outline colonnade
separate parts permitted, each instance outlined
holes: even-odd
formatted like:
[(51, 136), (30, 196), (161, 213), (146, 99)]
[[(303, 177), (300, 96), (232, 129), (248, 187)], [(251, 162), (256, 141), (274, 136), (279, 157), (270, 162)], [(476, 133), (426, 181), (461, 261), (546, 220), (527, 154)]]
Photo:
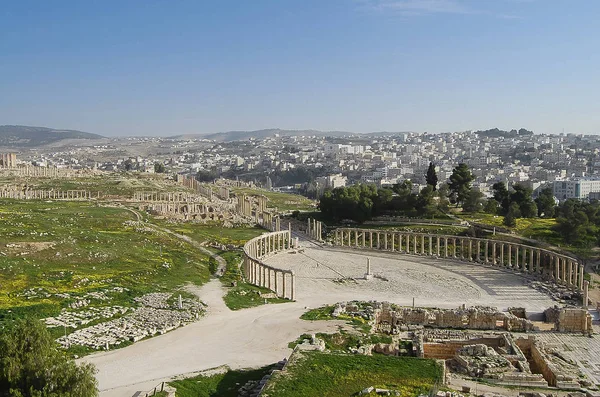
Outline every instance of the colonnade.
[(170, 202), (198, 202), (202, 200), (199, 196), (184, 192), (166, 192), (144, 191), (138, 191), (133, 193), (133, 200), (140, 201), (146, 201), (155, 202), (159, 201)]
[(275, 253), (291, 249), (293, 246), (293, 242), (290, 230), (272, 232), (261, 235), (250, 240), (244, 245), (244, 256), (243, 267), (246, 280), (250, 283), (262, 287), (267, 288), (274, 292), (278, 297), (295, 300), (295, 274), (293, 270), (287, 270), (279, 269), (264, 263), (262, 259)]
[(501, 267), (538, 276), (577, 291), (583, 291), (584, 281), (584, 267), (574, 258), (548, 250), (526, 245), (502, 241), (468, 237), (419, 233), (363, 229), (341, 228), (334, 231), (334, 245), (358, 248), (375, 249), (393, 252), (449, 258)]
[(322, 222), (309, 218), (307, 221), (307, 226), (306, 233), (308, 237), (316, 240), (321, 241), (322, 239)]
[(99, 198), (100, 194), (98, 191), (94, 198), (92, 192), (83, 190), (68, 190), (64, 191), (58, 190), (33, 190), (11, 189), (0, 190), (0, 198), (25, 199), (61, 199), (70, 200)]

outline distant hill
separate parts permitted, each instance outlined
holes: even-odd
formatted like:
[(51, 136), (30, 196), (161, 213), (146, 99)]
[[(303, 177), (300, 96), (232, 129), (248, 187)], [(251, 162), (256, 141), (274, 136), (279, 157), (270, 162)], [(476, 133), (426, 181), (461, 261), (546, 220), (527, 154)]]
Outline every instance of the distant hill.
[(479, 136), (486, 137), (513, 137), (520, 136), (533, 135), (533, 131), (530, 131), (523, 128), (516, 130), (514, 129), (510, 131), (505, 131), (497, 128), (492, 129), (479, 131), (475, 131)]
[(281, 137), (288, 136), (308, 136), (331, 137), (358, 136), (356, 135), (369, 136), (386, 136), (400, 134), (399, 132), (384, 132), (362, 133), (358, 133), (343, 131), (330, 131), (308, 130), (294, 130), (272, 129), (262, 129), (264, 130), (246, 131), (233, 131), (205, 134), (191, 134), (171, 136), (170, 139), (203, 139), (214, 140), (220, 142), (225, 142), (242, 140), (246, 140), (251, 138), (258, 139), (273, 137), (277, 134)]
[(101, 139), (105, 137), (95, 134), (74, 130), (64, 130), (42, 127), (25, 126), (15, 125), (2, 125), (0, 128), (0, 146), (31, 147), (40, 146), (52, 143), (67, 139)]

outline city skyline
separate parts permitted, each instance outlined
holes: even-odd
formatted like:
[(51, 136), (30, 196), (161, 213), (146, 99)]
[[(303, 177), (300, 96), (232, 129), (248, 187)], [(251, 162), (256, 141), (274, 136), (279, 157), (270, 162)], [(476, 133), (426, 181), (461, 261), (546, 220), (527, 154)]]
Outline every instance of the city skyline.
[(34, 125), (80, 130), (108, 136), (141, 135), (169, 135), (277, 128), (359, 132), (384, 131), (446, 132), (495, 128), (509, 129), (522, 127), (538, 133), (600, 133), (600, 116), (597, 111), (600, 101), (592, 90), (600, 84), (596, 69), (600, 56), (593, 50), (599, 43), (594, 17), (600, 10), (600, 5), (591, 1), (568, 3), (558, 1), (508, 0), (489, 2), (449, 0), (364, 0), (360, 1), (242, 2), (181, 2), (175, 5), (164, 2), (109, 2), (82, 4), (67, 1), (49, 4), (34, 2), (9, 2), (1, 13), (0, 56), (4, 78), (0, 82), (0, 124)]

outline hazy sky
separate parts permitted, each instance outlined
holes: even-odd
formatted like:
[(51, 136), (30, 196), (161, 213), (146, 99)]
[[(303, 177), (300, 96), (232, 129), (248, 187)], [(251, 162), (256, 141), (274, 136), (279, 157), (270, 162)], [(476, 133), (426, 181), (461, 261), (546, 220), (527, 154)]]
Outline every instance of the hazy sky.
[(600, 0), (221, 0), (117, 1), (101, 0), (53, 1), (2, 0), (0, 8), (0, 124), (22, 124), (76, 129), (108, 135), (161, 135), (269, 128), (369, 131), (452, 131), (497, 127), (507, 129), (523, 127), (539, 132), (567, 132), (600, 133)]

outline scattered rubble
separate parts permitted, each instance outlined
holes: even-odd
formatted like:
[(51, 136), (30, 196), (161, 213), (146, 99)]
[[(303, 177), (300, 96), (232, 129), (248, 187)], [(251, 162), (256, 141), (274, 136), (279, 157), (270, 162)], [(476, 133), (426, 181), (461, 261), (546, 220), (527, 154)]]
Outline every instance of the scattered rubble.
[[(150, 293), (134, 299), (142, 306), (135, 308), (130, 308), (118, 306), (90, 307), (81, 311), (63, 310), (59, 316), (44, 319), (48, 327), (63, 327), (77, 330), (67, 335), (57, 338), (58, 343), (65, 348), (75, 345), (85, 346), (94, 349), (107, 349), (127, 341), (134, 342), (156, 334), (162, 334), (191, 322), (196, 321), (204, 310), (203, 304), (198, 301), (186, 298), (176, 300), (173, 304), (168, 302), (173, 294), (165, 293)], [(105, 319), (111, 319), (85, 328), (81, 327), (93, 322), (97, 322)]]

